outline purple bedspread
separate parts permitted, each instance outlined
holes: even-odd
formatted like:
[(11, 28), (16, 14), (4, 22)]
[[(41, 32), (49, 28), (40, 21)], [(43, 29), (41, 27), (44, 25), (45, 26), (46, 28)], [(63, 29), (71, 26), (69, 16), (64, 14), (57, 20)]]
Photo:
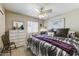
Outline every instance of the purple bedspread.
[(73, 54), (76, 50), (76, 49), (73, 45), (65, 43), (66, 42), (59, 41), (52, 38), (47, 37), (39, 35), (33, 35), (33, 37), (34, 37), (47, 42), (51, 44), (56, 46), (57, 47), (58, 47), (67, 52), (68, 54), (73, 55)]

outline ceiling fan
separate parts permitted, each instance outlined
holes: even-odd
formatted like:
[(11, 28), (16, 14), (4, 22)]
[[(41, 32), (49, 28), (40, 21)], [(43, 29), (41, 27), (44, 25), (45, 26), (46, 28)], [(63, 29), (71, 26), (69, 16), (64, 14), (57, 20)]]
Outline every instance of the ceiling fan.
[(44, 7), (39, 8), (41, 9), (34, 9), (39, 13), (43, 13), (41, 14), (46, 13), (51, 13), (52, 11), (52, 9), (47, 9)]
[(52, 9), (47, 9), (44, 7), (39, 8), (41, 9), (35, 9), (39, 14), (39, 16), (44, 17), (48, 14), (52, 12)]

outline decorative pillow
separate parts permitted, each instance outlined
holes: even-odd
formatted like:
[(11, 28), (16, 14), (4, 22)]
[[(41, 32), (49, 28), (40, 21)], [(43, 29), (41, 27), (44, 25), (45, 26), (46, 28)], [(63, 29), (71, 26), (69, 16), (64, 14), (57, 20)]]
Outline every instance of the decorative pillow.
[(47, 31), (49, 32), (53, 32), (55, 34), (56, 33), (55, 29), (51, 29)]
[(47, 31), (42, 31), (41, 30), (40, 35), (47, 34)]
[(54, 37), (52, 36), (54, 36), (54, 32), (47, 32), (48, 36)]
[(56, 32), (55, 36), (62, 37), (67, 37), (67, 36), (69, 29), (70, 28), (63, 28), (61, 29), (57, 29)]
[(74, 38), (75, 36), (75, 32), (73, 31), (69, 31), (68, 36), (70, 38)]

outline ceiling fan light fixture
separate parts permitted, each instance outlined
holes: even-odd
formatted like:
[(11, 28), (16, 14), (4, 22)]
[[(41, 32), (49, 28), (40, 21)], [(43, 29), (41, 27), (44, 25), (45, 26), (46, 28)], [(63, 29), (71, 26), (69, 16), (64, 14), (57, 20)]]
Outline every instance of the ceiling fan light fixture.
[(43, 15), (39, 15), (39, 18), (43, 18), (44, 16)]
[(41, 9), (35, 9), (38, 13), (38, 17), (41, 18), (48, 17), (49, 14), (52, 13), (52, 9), (44, 7), (39, 8)]
[(39, 14), (39, 18), (43, 18), (47, 16), (47, 13), (43, 13), (45, 14)]

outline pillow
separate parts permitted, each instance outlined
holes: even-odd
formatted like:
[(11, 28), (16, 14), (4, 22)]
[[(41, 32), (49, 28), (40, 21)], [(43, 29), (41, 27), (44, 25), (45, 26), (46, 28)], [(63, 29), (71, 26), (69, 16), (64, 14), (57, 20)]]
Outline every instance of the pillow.
[(68, 36), (70, 38), (74, 38), (75, 36), (76, 35), (74, 31), (69, 31)]
[(56, 33), (55, 29), (51, 29), (47, 32), (53, 32), (55, 35)]
[(70, 28), (63, 28), (61, 29), (57, 29), (56, 32), (55, 36), (62, 37), (67, 37), (67, 36), (69, 29)]
[(47, 34), (47, 31), (42, 31), (41, 30), (40, 35)]
[(54, 37), (52, 36), (54, 36), (54, 32), (47, 32), (48, 36)]
[(54, 29), (49, 29), (51, 30), (47, 30), (50, 32), (54, 32)]

